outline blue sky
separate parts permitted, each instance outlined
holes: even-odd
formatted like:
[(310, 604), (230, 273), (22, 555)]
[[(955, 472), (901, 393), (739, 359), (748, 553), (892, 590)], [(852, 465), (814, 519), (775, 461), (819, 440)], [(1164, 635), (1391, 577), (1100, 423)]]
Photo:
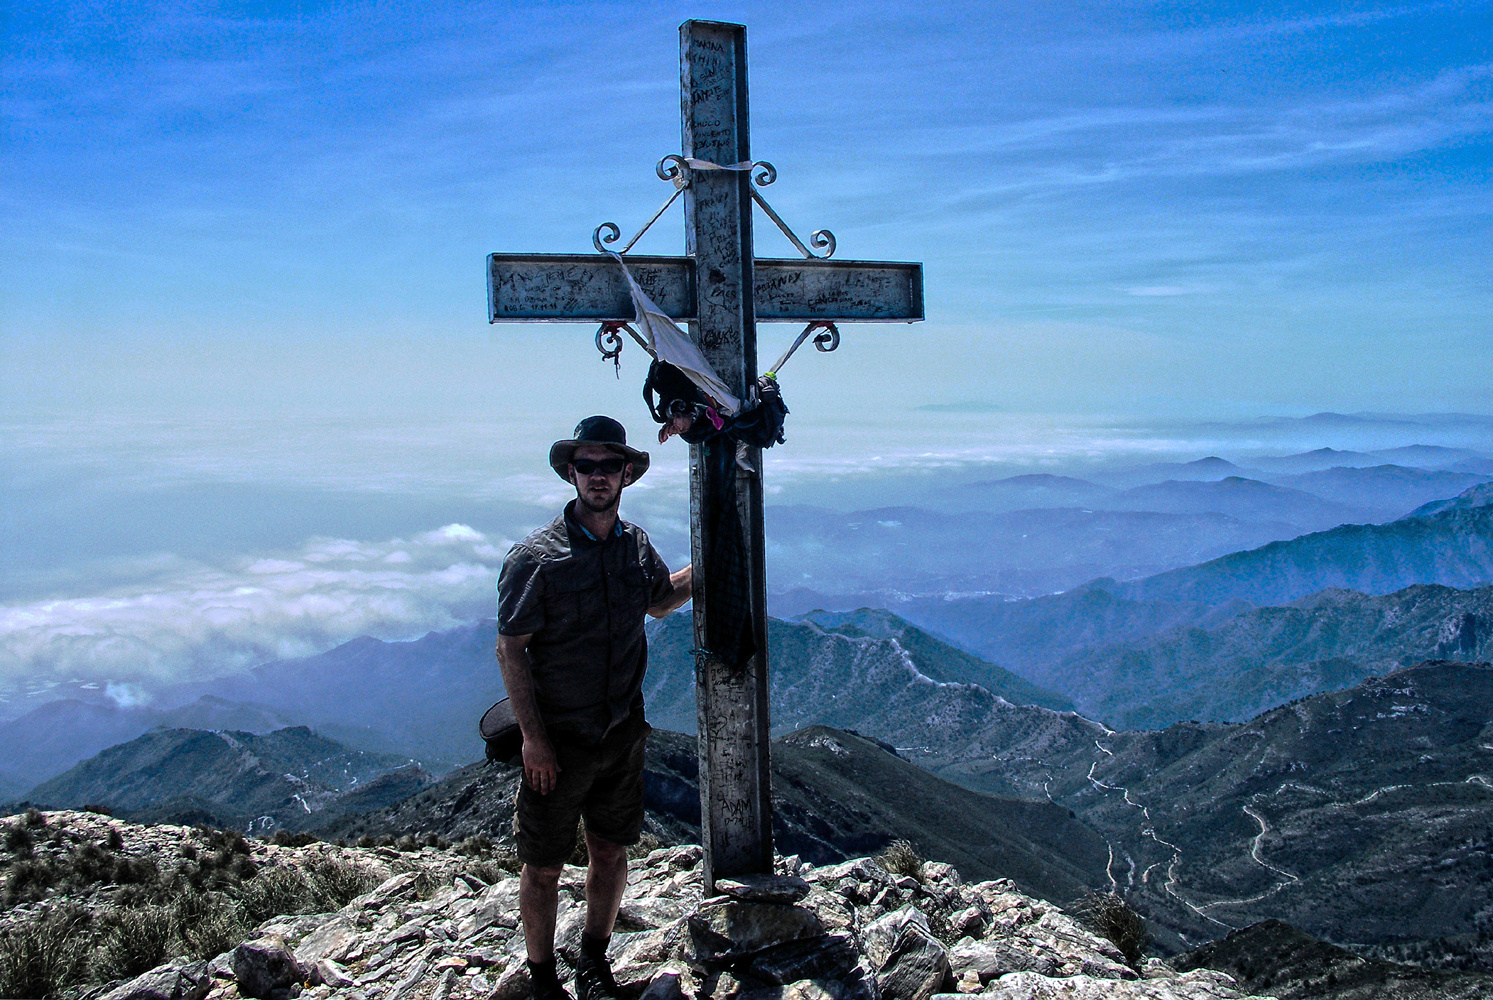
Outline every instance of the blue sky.
[[(13, 4), (4, 25), (4, 208), (4, 414), (23, 419), (41, 412), (494, 414), (509, 404), (527, 414), (570, 413), (571, 372), (604, 375), (584, 329), (488, 327), (483, 318), (482, 256), (492, 250), (585, 251), (598, 221), (636, 227), (666, 193), (651, 165), (678, 146), (677, 23), (688, 15), (743, 20), (749, 28), (755, 154), (780, 167), (773, 202), (798, 229), (833, 228), (843, 256), (925, 260), (929, 319), (923, 327), (851, 331), (843, 356), (803, 372), (800, 392), (831, 410), (850, 405), (872, 378), (910, 406), (968, 400), (1009, 411), (1246, 416), (1323, 410), (1487, 410), (1493, 374), (1490, 194), (1493, 4), (1085, 4), (336, 4)], [(677, 208), (638, 250), (679, 251)], [(757, 226), (763, 254), (792, 253), (764, 224)]]
[[(769, 499), (863, 507), (886, 501), (892, 479), (976, 466), (1063, 471), (1098, 460), (1437, 443), (1493, 450), (1487, 424), (1256, 424), (1253, 420), (1335, 411), (1493, 414), (1493, 4), (737, 3), (9, 4), (0, 15), (0, 500), (0, 688), (80, 677), (174, 677), (315, 650), (362, 632), (398, 638), (487, 611), (500, 553), (563, 497), (542, 456), (586, 412), (611, 412), (646, 437), (639, 351), (626, 351), (620, 380), (593, 350), (589, 326), (488, 326), (482, 263), (490, 251), (589, 252), (597, 223), (633, 231), (667, 195), (652, 166), (679, 147), (677, 24), (689, 16), (748, 24), (754, 154), (779, 168), (768, 198), (799, 233), (833, 229), (841, 258), (923, 260), (928, 322), (915, 326), (847, 326), (837, 354), (801, 353), (784, 372), (790, 439), (767, 458)], [(685, 553), (684, 448), (672, 441), (627, 501), (676, 563)], [(642, 253), (679, 253), (683, 226), (676, 206), (637, 248)], [(758, 217), (758, 253), (790, 257), (793, 249)], [(758, 335), (768, 361), (796, 332), (777, 325)]]

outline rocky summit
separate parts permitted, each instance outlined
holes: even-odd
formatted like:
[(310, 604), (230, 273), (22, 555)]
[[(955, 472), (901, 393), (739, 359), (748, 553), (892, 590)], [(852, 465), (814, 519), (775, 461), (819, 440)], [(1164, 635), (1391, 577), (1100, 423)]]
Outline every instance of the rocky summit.
[[(634, 861), (609, 953), (620, 983), (641, 1000), (925, 1000), (942, 995), (954, 997), (1206, 1000), (1242, 997), (1232, 977), (1205, 968), (1179, 973), (1155, 958), (1133, 968), (1118, 948), (1051, 904), (1023, 895), (1006, 879), (967, 883), (951, 865), (900, 857), (896, 863), (859, 859), (816, 867), (795, 857), (779, 858), (775, 875), (720, 880), (714, 897), (704, 898), (701, 848), (687, 845), (657, 849)], [(289, 1000), (294, 997), (364, 1000), (524, 1000), (530, 993), (517, 905), (518, 877), (493, 864), (476, 865), (448, 850), (402, 852), (314, 843), (295, 848), (249, 841), (250, 859), (262, 871), (336, 863), (357, 865), (383, 880), (335, 910), (272, 916), (211, 959), (179, 959), (83, 993), (84, 1000)], [(91, 835), (107, 826), (167, 857), (202, 831), (166, 826), (146, 828), (77, 813), (47, 814), (48, 825)], [(577, 961), (584, 910), (584, 868), (567, 867), (561, 883), (557, 946), (562, 975)]]

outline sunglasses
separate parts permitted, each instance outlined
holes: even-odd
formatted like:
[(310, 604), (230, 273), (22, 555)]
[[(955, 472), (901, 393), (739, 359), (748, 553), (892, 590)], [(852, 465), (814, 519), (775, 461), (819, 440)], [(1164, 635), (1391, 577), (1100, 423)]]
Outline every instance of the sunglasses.
[(623, 458), (617, 457), (600, 460), (578, 459), (574, 460), (570, 463), (579, 475), (588, 476), (599, 470), (606, 475), (614, 475), (623, 471), (626, 463)]

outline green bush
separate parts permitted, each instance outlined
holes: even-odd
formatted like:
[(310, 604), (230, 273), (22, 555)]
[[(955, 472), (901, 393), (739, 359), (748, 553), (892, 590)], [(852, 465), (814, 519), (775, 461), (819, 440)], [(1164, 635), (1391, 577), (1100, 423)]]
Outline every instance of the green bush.
[(243, 939), (245, 930), (240, 920), (238, 908), (223, 893), (186, 893), (178, 898), (173, 908), (173, 919), (176, 933), (191, 956), (199, 958), (211, 958), (233, 947)]
[(892, 842), (880, 855), (872, 859), (890, 874), (910, 876), (921, 883), (923, 860), (912, 843), (904, 838)]
[(30, 807), (25, 810), (23, 816), (26, 826), (34, 828), (43, 828), (47, 826), (47, 821), (44, 815), (35, 807)]
[(477, 834), (463, 840), (454, 847), (455, 852), (470, 857), (484, 857), (492, 853), (494, 848), (491, 839), (484, 834)]
[(309, 833), (293, 833), (284, 829), (275, 831), (269, 839), (269, 843), (276, 845), (296, 848), (319, 842), (319, 838)]
[(1138, 969), (1150, 944), (1150, 935), (1143, 918), (1117, 893), (1089, 894), (1073, 907), (1074, 915), (1098, 934), (1113, 943), (1131, 967)]
[(55, 908), (38, 917), (9, 927), (0, 934), (0, 997), (54, 997), (63, 989), (82, 981), (86, 972), (86, 931), (89, 921), (86, 911), (78, 906)]
[(398, 838), (393, 844), (395, 849), (402, 852), (416, 852), (420, 849), (415, 837), (411, 834), (407, 833)]

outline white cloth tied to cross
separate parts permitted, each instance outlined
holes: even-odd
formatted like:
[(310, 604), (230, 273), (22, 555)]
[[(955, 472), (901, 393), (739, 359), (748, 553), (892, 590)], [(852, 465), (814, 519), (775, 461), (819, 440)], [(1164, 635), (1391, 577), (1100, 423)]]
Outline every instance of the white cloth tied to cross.
[(636, 315), (635, 322), (641, 335), (655, 357), (677, 367), (703, 392), (714, 401), (719, 412), (727, 416), (735, 416), (741, 409), (741, 402), (727, 387), (685, 332), (658, 306), (643, 291), (631, 274), (620, 254), (608, 251), (622, 268), (628, 284)]

